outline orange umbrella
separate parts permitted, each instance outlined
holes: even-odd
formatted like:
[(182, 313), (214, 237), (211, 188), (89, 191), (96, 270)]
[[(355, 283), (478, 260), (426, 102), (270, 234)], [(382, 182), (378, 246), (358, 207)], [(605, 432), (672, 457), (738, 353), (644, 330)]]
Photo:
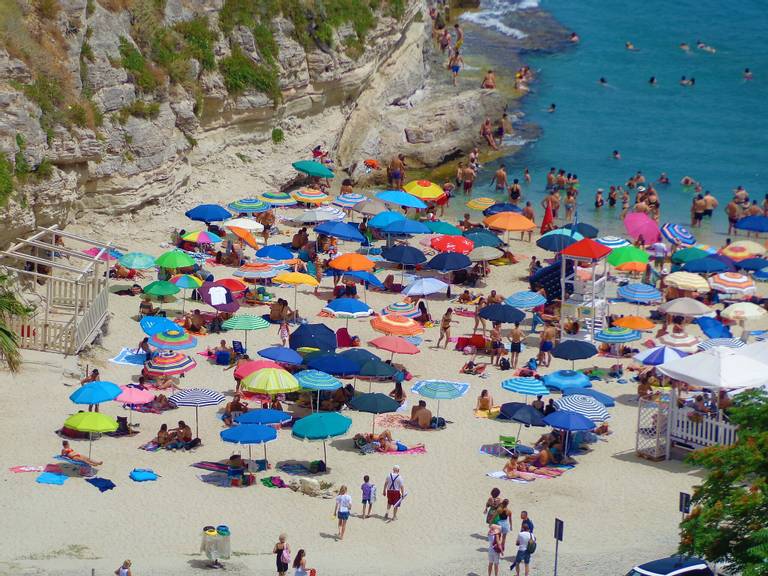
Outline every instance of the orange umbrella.
[(653, 329), (655, 327), (655, 323), (645, 318), (638, 316), (626, 316), (613, 321), (614, 326), (626, 328), (640, 331)]
[(236, 236), (244, 241), (247, 245), (258, 251), (259, 247), (255, 238), (250, 231), (240, 228), (236, 227), (232, 227), (228, 229)]
[(537, 227), (534, 222), (518, 213), (512, 212), (502, 212), (489, 216), (484, 219), (484, 223), (490, 228), (508, 231), (531, 231)]
[(371, 326), (377, 331), (389, 335), (407, 336), (419, 334), (424, 332), (422, 325), (412, 319), (396, 314), (380, 315), (371, 320)]
[(353, 253), (346, 253), (331, 260), (329, 264), (330, 267), (337, 270), (348, 271), (366, 271), (371, 272), (375, 267), (375, 263), (368, 258), (361, 254)]
[(636, 261), (632, 262), (626, 262), (615, 267), (618, 270), (628, 272), (636, 272), (640, 273), (645, 271), (648, 264), (644, 262), (639, 262)]

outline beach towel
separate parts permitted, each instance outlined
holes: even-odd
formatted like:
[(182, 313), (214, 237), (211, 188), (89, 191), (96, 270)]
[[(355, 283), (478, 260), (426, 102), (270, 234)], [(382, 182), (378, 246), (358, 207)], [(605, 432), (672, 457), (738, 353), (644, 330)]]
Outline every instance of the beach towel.
[(395, 454), (399, 455), (410, 454), (423, 454), (427, 452), (425, 445), (421, 444), (418, 444), (404, 450), (400, 450), (390, 451), (385, 452), (385, 454)]
[(57, 455), (52, 458), (60, 461), (75, 465), (81, 468), (86, 469), (91, 468), (91, 465), (87, 464), (87, 463), (71, 459), (61, 455)]
[(307, 475), (311, 474), (310, 470), (302, 464), (298, 463), (285, 463), (281, 464), (278, 464), (277, 468), (281, 471), (289, 475)]
[(68, 476), (61, 474), (50, 472), (43, 472), (36, 478), (36, 482), (41, 484), (62, 485), (67, 480)]
[(271, 488), (286, 488), (288, 487), (282, 479), (278, 476), (271, 476), (273, 477), (261, 478), (260, 483), (266, 487)]
[(420, 346), (423, 341), (423, 339), (419, 336), (407, 336), (403, 338), (410, 343), (416, 346)]
[(227, 472), (229, 468), (228, 464), (219, 463), (221, 462), (205, 461), (202, 461), (191, 464), (192, 467), (215, 472)]
[(151, 441), (141, 445), (138, 447), (139, 449), (151, 452), (155, 452), (159, 450), (160, 450), (160, 445), (153, 441)]
[(46, 471), (46, 466), (26, 466), (22, 465), (20, 466), (15, 466), (8, 469), (13, 473), (37, 472), (41, 472)]
[(200, 475), (197, 475), (197, 478), (206, 483), (207, 483), (222, 487), (229, 487), (230, 483), (228, 477), (224, 474), (212, 472), (212, 473)]
[(123, 347), (119, 353), (113, 358), (109, 359), (109, 361), (116, 364), (142, 366), (147, 359), (146, 354), (143, 352), (139, 353), (134, 349)]
[(477, 418), (492, 419), (496, 419), (500, 412), (500, 406), (494, 406), (489, 410), (484, 410), (474, 409), (474, 416)]
[(465, 317), (469, 317), (474, 318), (476, 313), (472, 310), (461, 308), (459, 309), (454, 309), (454, 314), (460, 316)]
[(114, 489), (116, 486), (111, 480), (98, 477), (87, 479), (85, 480), (100, 490), (102, 493), (108, 490)]
[(499, 480), (504, 480), (516, 483), (529, 483), (530, 481), (517, 478), (508, 478), (505, 472), (501, 471), (492, 472), (486, 473), (486, 476)]

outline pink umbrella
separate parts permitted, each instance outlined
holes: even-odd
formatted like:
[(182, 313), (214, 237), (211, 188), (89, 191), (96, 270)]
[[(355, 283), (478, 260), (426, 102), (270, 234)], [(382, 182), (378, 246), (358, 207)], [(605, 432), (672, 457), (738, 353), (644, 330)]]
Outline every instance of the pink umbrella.
[(660, 239), (660, 231), (657, 223), (644, 213), (635, 212), (626, 216), (624, 223), (626, 229), (629, 235), (636, 239), (642, 236), (646, 245), (656, 242)]
[[(154, 394), (148, 391), (133, 387), (127, 386), (122, 386), (119, 388), (123, 391), (115, 398), (115, 401), (120, 402), (124, 404), (141, 405), (147, 404), (153, 401), (155, 398)], [(129, 425), (130, 427), (131, 412), (129, 412)]]
[[(93, 257), (97, 256), (102, 249), (97, 247), (93, 247), (82, 251), (83, 253)], [(108, 250), (105, 250), (98, 259), (106, 261), (113, 261), (118, 259), (111, 255)]]
[(269, 360), (251, 360), (240, 365), (235, 368), (234, 375), (236, 379), (241, 379), (258, 370), (269, 368), (284, 368), (276, 362)]

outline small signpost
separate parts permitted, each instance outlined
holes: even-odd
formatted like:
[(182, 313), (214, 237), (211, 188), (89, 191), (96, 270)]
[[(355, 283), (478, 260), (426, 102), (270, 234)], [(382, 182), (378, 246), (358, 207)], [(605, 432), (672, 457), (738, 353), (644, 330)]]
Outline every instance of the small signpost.
[(557, 576), (558, 564), (559, 543), (564, 540), (563, 539), (564, 524), (561, 519), (555, 518), (554, 537), (556, 541), (555, 557), (554, 564), (554, 576)]
[(684, 520), (686, 515), (690, 513), (691, 497), (690, 493), (683, 492), (679, 492), (679, 510), (682, 516), (682, 520)]

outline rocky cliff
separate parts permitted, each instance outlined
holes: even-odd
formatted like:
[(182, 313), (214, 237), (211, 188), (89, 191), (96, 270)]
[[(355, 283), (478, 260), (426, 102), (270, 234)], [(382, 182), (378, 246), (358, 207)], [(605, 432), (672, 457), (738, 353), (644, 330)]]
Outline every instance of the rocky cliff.
[[(121, 214), (174, 194), (188, 184), (193, 168), (233, 143), (279, 143), (292, 126), (332, 107), (349, 108), (399, 50), (422, 50), (424, 31), (420, 0), (109, 0), (0, 0), (0, 191), (1, 245), (38, 225), (66, 224), (79, 215), (94, 213)], [(414, 91), (425, 64), (419, 58), (406, 68), (401, 84), (388, 87), (388, 99)]]

